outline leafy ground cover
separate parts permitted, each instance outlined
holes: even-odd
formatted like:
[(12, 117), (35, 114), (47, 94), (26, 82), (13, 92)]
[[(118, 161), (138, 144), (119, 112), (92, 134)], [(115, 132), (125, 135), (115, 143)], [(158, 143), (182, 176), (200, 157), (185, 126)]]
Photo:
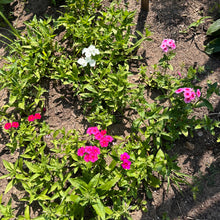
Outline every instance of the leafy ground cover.
[[(128, 212), (135, 210), (132, 219), (151, 219), (159, 217), (164, 219), (195, 218), (202, 215), (204, 219), (218, 219), (218, 212), (212, 212), (212, 208), (218, 205), (219, 186), (215, 184), (219, 179), (218, 154), (218, 124), (219, 98), (218, 75), (219, 63), (216, 57), (211, 58), (202, 53), (205, 25), (182, 35), (179, 33), (180, 27), (184, 29), (204, 13), (213, 13), (214, 3), (192, 1), (197, 11), (190, 11), (186, 3), (180, 3), (164, 5), (159, 2), (153, 3), (149, 14), (140, 11), (136, 15), (132, 12), (139, 4), (131, 1), (127, 9), (123, 4), (113, 9), (108, 1), (104, 1), (104, 7), (96, 0), (92, 8), (90, 4), (78, 4), (74, 1), (68, 11), (55, 20), (34, 18), (27, 25), (26, 35), (17, 35), (18, 40), (14, 42), (7, 68), (1, 70), (2, 85), (9, 89), (2, 92), (4, 98), (9, 98), (2, 101), (2, 139), (14, 155), (9, 158), (9, 151), (2, 144), (2, 155), (4, 166), (4, 174), (10, 173), (11, 180), (2, 179), (3, 191), (10, 191), (17, 216), (24, 215), (28, 219), (30, 207), (32, 217), (40, 214), (44, 210), (44, 217), (69, 219), (71, 215), (78, 219), (81, 215), (88, 219), (96, 215), (103, 219), (107, 217), (114, 219), (129, 218)], [(168, 54), (163, 52), (165, 47), (160, 48), (162, 40), (175, 38), (176, 48), (171, 43)], [(185, 100), (179, 88), (186, 89), (192, 88), (189, 100)], [(102, 136), (111, 138), (106, 141), (97, 136), (98, 131), (94, 128), (92, 132), (87, 129), (92, 126), (99, 126)], [(97, 150), (97, 154), (90, 158), (87, 144), (92, 144), (92, 151)], [(212, 192), (200, 198), (205, 192), (200, 189), (204, 186)], [(145, 211), (148, 207), (149, 212), (139, 217), (138, 209)], [(6, 193), (3, 198), (4, 205), (9, 200), (10, 194)], [(184, 177), (181, 172), (194, 177), (193, 182), (190, 177)], [(95, 51), (88, 51), (91, 45), (95, 45)], [(185, 179), (195, 184), (184, 185)], [(139, 31), (136, 36), (129, 33), (134, 30)], [(202, 202), (203, 206), (194, 206), (197, 201)], [(172, 157), (178, 152), (178, 160)], [(182, 169), (180, 174), (176, 161)], [(35, 5), (30, 1), (29, 7)], [(165, 198), (162, 192), (165, 187)], [(83, 65), (87, 59), (88, 65)], [(167, 183), (170, 187), (167, 193)], [(144, 32), (144, 25), (148, 27)], [(151, 36), (149, 30), (153, 32)]]

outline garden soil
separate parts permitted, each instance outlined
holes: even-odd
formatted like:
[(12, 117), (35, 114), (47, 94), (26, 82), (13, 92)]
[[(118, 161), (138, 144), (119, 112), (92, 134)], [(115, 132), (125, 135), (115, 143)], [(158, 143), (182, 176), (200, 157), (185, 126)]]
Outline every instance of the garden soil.
[[(172, 62), (174, 69), (173, 73), (178, 77), (178, 70), (184, 76), (188, 67), (192, 66), (196, 68), (200, 66), (204, 66), (206, 72), (198, 75), (198, 80), (193, 83), (202, 87), (202, 93), (205, 94), (208, 81), (220, 83), (220, 55), (216, 55), (208, 56), (204, 51), (204, 46), (207, 42), (206, 32), (213, 19), (218, 18), (220, 0), (173, 0), (168, 1), (160, 0), (156, 0), (150, 1), (149, 13), (141, 10), (141, 0), (122, 0), (120, 6), (137, 11), (134, 23), (133, 34), (137, 30), (144, 33), (146, 28), (152, 32), (152, 41), (143, 42), (136, 55), (141, 55), (145, 58), (139, 63), (131, 63), (130, 70), (135, 73), (140, 64), (148, 66), (147, 75), (152, 69), (151, 65), (156, 64), (163, 55), (159, 46), (164, 38), (171, 38), (175, 40), (177, 45), (175, 58)], [(196, 219), (211, 220), (220, 220), (220, 144), (216, 142), (217, 136), (220, 132), (216, 129), (216, 136), (212, 136), (206, 130), (199, 130), (194, 133), (194, 137), (183, 137), (175, 143), (170, 154), (178, 154), (178, 163), (182, 172), (194, 178), (186, 177), (190, 184), (183, 184), (178, 187), (172, 184), (167, 191), (167, 184), (165, 180), (159, 189), (152, 189), (152, 199), (148, 199), (146, 207), (149, 212), (144, 212), (140, 210), (132, 213), (133, 220), (155, 220), (159, 219), (186, 220)], [(54, 129), (65, 127), (67, 129), (75, 129), (84, 135), (88, 124), (83, 113), (80, 102), (74, 98), (70, 87), (62, 85), (56, 82), (50, 82), (48, 85), (48, 93), (45, 113), (43, 115), (43, 119)], [(49, 0), (15, 0), (8, 9), (11, 16), (11, 21), (15, 27), (21, 30), (24, 28), (24, 21), (32, 19), (34, 14), (41, 18), (46, 14), (57, 17), (56, 9), (62, 10), (58, 7), (51, 6)], [(7, 173), (2, 163), (2, 159), (12, 162), (15, 161), (19, 154), (11, 155), (5, 144), (9, 139), (0, 126), (0, 176)], [(11, 189), (9, 193), (3, 196), (3, 202), (8, 202), (10, 197), (13, 197), (13, 206), (16, 210), (18, 215), (24, 211), (24, 203), (18, 200), (25, 194), (18, 186)], [(214, 111), (210, 112), (205, 108), (196, 111), (195, 116), (200, 117), (207, 115), (214, 119), (220, 120), (220, 100), (218, 96), (213, 95), (210, 100), (214, 107)], [(119, 135), (125, 137), (129, 132), (129, 122), (122, 120), (112, 126), (107, 130), (113, 135)], [(182, 33), (180, 31), (186, 30), (189, 25), (205, 16), (213, 16), (207, 19), (197, 27), (193, 27)], [(0, 105), (3, 105), (7, 100), (8, 95), (6, 90), (0, 91)], [(4, 65), (5, 45), (1, 43), (0, 46), (1, 61), (0, 66)], [(3, 193), (8, 182), (7, 178), (0, 181), (0, 193)], [(146, 91), (146, 97), (150, 103), (154, 99), (154, 94), (150, 91)], [(11, 37), (6, 27), (0, 27), (0, 33)], [(33, 212), (32, 216), (37, 216), (38, 211), (38, 207), (33, 208)], [(111, 3), (109, 0), (104, 0), (103, 8)], [(130, 78), (132, 82), (135, 82), (136, 76)]]

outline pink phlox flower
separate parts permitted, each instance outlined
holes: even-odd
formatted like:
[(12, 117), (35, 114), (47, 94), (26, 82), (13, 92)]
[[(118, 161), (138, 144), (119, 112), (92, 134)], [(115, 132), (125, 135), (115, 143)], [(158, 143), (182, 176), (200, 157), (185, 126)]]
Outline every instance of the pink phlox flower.
[(107, 135), (103, 138), (105, 138), (105, 140), (109, 141), (107, 142), (112, 142), (114, 140), (112, 136), (108, 135)]
[(100, 141), (101, 148), (102, 147), (108, 147), (109, 142), (108, 139), (109, 138), (105, 138), (108, 136), (103, 137)]
[(130, 169), (131, 161), (127, 160), (124, 160), (122, 164), (121, 165), (123, 169)]
[(191, 100), (194, 100), (196, 96), (195, 92), (193, 90), (191, 93)]
[(201, 93), (199, 89), (197, 89), (196, 93), (197, 97), (200, 97), (201, 95)]
[(41, 119), (41, 114), (39, 113), (37, 113), (34, 115), (35, 119)]
[(192, 99), (190, 97), (188, 98), (184, 98), (184, 102), (186, 103), (190, 103)]
[(99, 132), (95, 134), (95, 139), (97, 140), (101, 140), (104, 136), (101, 132)]
[(178, 70), (177, 74), (181, 77), (183, 76), (181, 74)]
[(161, 46), (160, 46), (164, 52), (168, 52), (169, 46), (171, 49), (175, 49), (176, 48), (175, 41), (172, 39), (164, 39), (162, 42)]
[(35, 120), (35, 116), (33, 115), (29, 115), (28, 118), (29, 123), (30, 122)]
[(86, 133), (90, 135), (92, 135), (90, 134), (96, 135), (99, 131), (97, 127), (90, 127), (88, 128)]
[(124, 153), (120, 155), (120, 160), (122, 161), (130, 159), (130, 155), (128, 153), (124, 152)]
[(192, 91), (191, 93), (191, 91), (189, 92), (190, 91), (185, 91), (184, 93), (184, 97), (187, 98), (191, 98)]
[(179, 94), (180, 93), (184, 91), (184, 88), (180, 88), (176, 90), (175, 93)]
[(185, 87), (184, 89), (183, 87), (184, 91), (191, 92), (192, 90), (192, 88)]
[(12, 122), (12, 127), (17, 128), (19, 127), (19, 123), (17, 122)]
[(83, 156), (85, 152), (85, 148), (84, 147), (80, 147), (77, 152), (78, 157), (79, 156)]
[(5, 130), (9, 130), (12, 126), (12, 124), (8, 122), (8, 123), (5, 124), (4, 127)]

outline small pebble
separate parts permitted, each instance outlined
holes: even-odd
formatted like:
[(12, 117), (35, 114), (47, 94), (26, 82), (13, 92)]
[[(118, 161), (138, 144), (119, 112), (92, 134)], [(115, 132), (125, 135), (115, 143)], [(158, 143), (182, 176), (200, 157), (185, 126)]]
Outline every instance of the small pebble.
[(186, 142), (186, 146), (185, 144), (186, 149), (190, 150), (194, 150), (195, 148), (194, 144), (190, 143), (191, 142)]
[(196, 134), (201, 137), (202, 135), (203, 137), (203, 132), (201, 131), (200, 131)]

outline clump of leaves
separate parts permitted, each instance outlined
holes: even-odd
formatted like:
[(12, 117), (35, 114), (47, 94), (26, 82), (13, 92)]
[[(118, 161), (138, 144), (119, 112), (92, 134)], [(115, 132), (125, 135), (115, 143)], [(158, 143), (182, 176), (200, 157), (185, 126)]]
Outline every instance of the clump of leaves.
[(211, 37), (212, 37), (212, 40), (207, 44), (205, 48), (205, 52), (210, 55), (210, 54), (214, 54), (215, 53), (220, 52), (220, 19), (217, 20), (213, 23), (212, 23), (208, 29), (206, 34)]

